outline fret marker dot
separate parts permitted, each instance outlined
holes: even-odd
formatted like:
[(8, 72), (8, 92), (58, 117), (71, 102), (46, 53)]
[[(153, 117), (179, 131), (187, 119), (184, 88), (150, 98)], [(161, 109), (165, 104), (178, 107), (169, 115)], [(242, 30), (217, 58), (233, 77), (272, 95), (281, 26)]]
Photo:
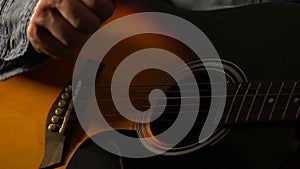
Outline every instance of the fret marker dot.
[(294, 99), (294, 103), (299, 103), (300, 99), (299, 97), (297, 97)]
[(270, 102), (270, 104), (274, 102), (276, 100), (274, 98), (270, 98), (268, 101), (269, 104)]

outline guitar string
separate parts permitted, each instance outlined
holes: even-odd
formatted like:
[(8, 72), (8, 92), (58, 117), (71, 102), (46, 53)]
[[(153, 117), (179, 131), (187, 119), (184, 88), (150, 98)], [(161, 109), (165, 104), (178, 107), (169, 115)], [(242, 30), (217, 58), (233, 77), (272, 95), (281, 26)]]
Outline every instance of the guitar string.
[[(274, 121), (274, 119), (270, 120), (267, 119), (268, 115), (264, 114), (262, 115), (260, 120), (258, 121), (257, 120), (256, 115), (250, 114), (249, 118), (250, 120), (248, 121), (249, 123), (253, 122), (263, 122)], [(286, 117), (289, 117), (284, 119), (285, 121), (292, 120), (297, 120), (299, 119), (295, 119), (293, 114), (297, 114), (297, 112), (295, 112), (295, 113), (291, 111)], [(120, 118), (124, 118), (125, 120), (125, 117), (120, 114), (112, 114), (106, 115), (108, 114), (102, 116), (105, 117), (109, 117)], [(170, 119), (167, 120), (165, 119), (161, 120), (157, 120), (154, 122), (159, 123), (176, 121), (174, 119), (170, 120)], [(121, 122), (117, 121), (119, 122), (114, 122), (108, 123), (110, 122), (105, 122), (105, 124), (114, 125), (118, 124), (122, 124), (125, 122)], [(73, 127), (81, 126), (80, 124), (76, 123), (70, 123), (69, 121), (68, 126)], [(94, 120), (94, 116), (89, 115), (85, 115), (81, 117), (82, 119), (82, 117), (86, 119), (91, 118), (91, 120)], [(177, 114), (180, 112), (164, 112), (164, 114)], [(290, 109), (294, 109), (294, 108), (299, 110), (299, 106), (291, 106)], [(207, 113), (207, 110), (199, 110), (198, 113)], [(77, 119), (78, 117), (72, 113), (73, 114), (69, 117)], [(220, 122), (221, 124), (225, 123), (221, 120), (224, 120), (222, 115)], [(191, 119), (179, 119), (189, 121), (193, 119)], [(270, 110), (272, 109), (270, 108), (266, 108), (265, 111)], [(280, 119), (275, 119), (276, 122), (276, 120), (283, 121), (283, 120), (279, 118)], [(240, 120), (236, 123), (242, 122), (246, 122), (246, 121), (240, 121)], [(259, 110), (254, 108), (252, 111)], [(210, 120), (214, 120), (216, 118), (211, 119), (210, 117)], [(101, 125), (99, 124), (91, 124), (94, 125)], [(231, 110), (234, 111), (235, 111), (235, 109)], [(188, 112), (190, 111), (186, 111), (184, 112)], [(292, 116), (291, 117), (291, 112), (292, 114)], [(232, 123), (235, 124), (236, 122)], [(246, 112), (248, 110), (247, 108)], [(154, 112), (153, 116), (155, 114)], [(201, 118), (202, 120), (204, 119), (202, 118)], [(233, 122), (232, 120), (231, 123)], [(130, 122), (133, 123), (135, 122)], [(206, 117), (205, 119), (207, 119)], [(265, 117), (267, 118), (264, 118)]]
[[(153, 108), (170, 107), (174, 107), (187, 106), (193, 106), (197, 104), (158, 104), (154, 106), (148, 106), (151, 104), (147, 103), (149, 104), (144, 106), (136, 105), (134, 105), (140, 109), (149, 109), (150, 107)], [(107, 105), (105, 106), (101, 105), (101, 102), (100, 105), (101, 109), (106, 110), (114, 110), (116, 109), (111, 107), (113, 106), (110, 106), (115, 104), (112, 104), (108, 106)], [(297, 105), (295, 106), (300, 106), (300, 102), (298, 103), (285, 103), (291, 105), (291, 106), (288, 107), (290, 108), (294, 108), (296, 107), (292, 107), (296, 105), (292, 105), (290, 104), (295, 104)], [(131, 106), (124, 106), (120, 107), (117, 108), (121, 109), (128, 109), (133, 107)], [(198, 105), (203, 106), (211, 106), (211, 104), (209, 103), (201, 103)], [(277, 106), (278, 109), (282, 109), (286, 107), (285, 106)], [(274, 102), (270, 103), (269, 103), (272, 107)], [(135, 103), (138, 104), (140, 103)], [(212, 106), (214, 106), (213, 104)]]
[[(283, 120), (279, 118), (278, 119), (268, 120), (268, 115), (264, 116), (262, 116), (261, 115), (262, 119), (258, 121), (256, 120), (256, 116), (253, 116), (252, 120), (247, 121), (240, 120), (237, 122), (236, 122), (233, 120), (226, 123), (229, 124), (235, 124), (244, 123), (244, 122), (249, 124), (257, 122), (271, 122), (278, 121), (276, 122), (293, 121), (298, 121), (299, 119), (292, 118)], [(97, 125), (106, 124), (113, 125), (122, 124), (125, 122), (123, 121), (118, 121), (116, 122), (102, 122), (104, 123), (97, 122), (97, 124), (93, 123), (93, 125)], [(173, 118), (175, 119), (167, 119), (159, 120), (159, 119), (154, 122), (156, 123), (162, 123), (169, 122), (173, 122), (179, 119)], [(76, 123), (69, 123), (68, 126), (72, 126), (76, 127), (77, 126), (81, 126), (80, 124)], [(184, 121), (188, 121), (195, 120), (195, 119), (186, 118), (184, 119), (180, 119), (178, 120)], [(215, 120), (215, 118), (202, 118), (199, 120), (207, 120), (207, 119), (211, 120)], [(221, 118), (219, 123), (220, 125), (224, 124), (224, 120), (223, 122)], [(126, 119), (121, 115), (117, 115), (117, 118), (122, 118)], [(77, 116), (72, 116), (73, 118), (77, 118)], [(130, 121), (130, 123), (134, 123), (136, 122)], [(146, 122), (144, 123), (149, 123), (147, 122)]]
[[(228, 121), (227, 124), (233, 124), (246, 123), (250, 123), (250, 124), (255, 122), (271, 122), (276, 121), (280, 122), (287, 121), (298, 121), (299, 119), (292, 118), (288, 119), (286, 119), (282, 120), (281, 118), (269, 120), (267, 117), (269, 116), (267, 115), (263, 116), (261, 116), (262, 118), (258, 121), (257, 120), (256, 116), (250, 116), (249, 120), (246, 122), (245, 120), (243, 121), (240, 120), (237, 122), (234, 121), (234, 117), (232, 120), (233, 121)], [(169, 122), (173, 122), (179, 119), (177, 119), (177, 118), (173, 119), (170, 119), (156, 120), (155, 123), (162, 123)], [(102, 122), (105, 124), (114, 125), (118, 124), (122, 124), (125, 122), (121, 121), (116, 121), (118, 122)], [(80, 124), (76, 123), (68, 123), (68, 126), (72, 126), (74, 127), (81, 126)], [(184, 119), (180, 119), (179, 120), (184, 121), (188, 121), (195, 120), (195, 119), (186, 118)], [(206, 120), (208, 119), (211, 120), (215, 120), (215, 118), (201, 118), (196, 120)], [(226, 124), (223, 120), (222, 117), (219, 122), (220, 125)], [(119, 114), (114, 116), (116, 117), (115, 118), (126, 118)], [(97, 122), (97, 124), (93, 123), (91, 124), (94, 125), (98, 125), (102, 124)], [(78, 117), (73, 115), (72, 118), (76, 118)], [(94, 119), (91, 115), (91, 120), (95, 120)], [(132, 121), (131, 121), (131, 123), (136, 123)], [(85, 116), (83, 117), (87, 119), (89, 119), (85, 117)], [(107, 117), (109, 116), (105, 116), (103, 117)], [(149, 122), (144, 122), (147, 123)]]
[[(269, 114), (264, 114), (262, 115), (260, 120), (258, 121), (257, 120), (256, 115), (251, 114), (249, 117), (250, 120), (247, 122), (253, 122), (267, 121), (271, 121), (278, 120), (282, 121), (282, 119), (281, 118), (274, 118), (270, 120), (268, 120), (268, 118)], [(298, 113), (296, 112), (290, 111), (289, 113), (284, 120), (297, 120), (294, 116)], [(122, 118), (126, 118), (120, 114), (110, 114), (108, 115), (106, 114), (102, 116), (105, 117), (103, 118), (107, 117)], [(95, 116), (90, 115), (86, 114), (79, 117), (86, 119), (84, 120), (91, 118), (89, 119), (93, 120)], [(173, 114), (177, 114), (180, 112), (164, 112), (164, 115)], [(207, 114), (208, 111), (206, 110), (201, 110), (197, 112), (199, 113), (203, 113)], [(163, 119), (165, 120), (159, 120), (155, 122), (164, 122), (169, 121), (171, 120), (167, 120)], [(224, 115), (223, 114), (219, 122), (225, 122), (223, 120)], [(71, 115), (70, 118), (79, 118), (75, 115)], [(289, 108), (300, 108), (297, 106), (292, 106)], [(111, 125), (116, 124), (118, 124), (118, 122), (113, 122), (115, 123), (110, 123)], [(266, 108), (265, 111), (271, 110), (271, 108)], [(189, 113), (192, 111), (185, 111), (185, 113)], [(193, 120), (191, 119), (181, 119), (184, 120)], [(257, 109), (253, 109), (253, 111), (259, 110)], [(215, 120), (215, 118), (211, 119), (210, 117), (210, 120)], [(158, 113), (153, 113), (153, 115), (156, 114)], [(241, 122), (240, 120), (237, 122)], [(230, 121), (228, 122), (232, 122), (234, 121)], [(134, 117), (134, 116), (135, 115), (131, 116)], [(277, 116), (273, 116), (276, 117), (278, 117)], [(231, 119), (234, 120), (234, 118)], [(235, 110), (234, 108), (233, 111)], [(279, 116), (280, 117), (281, 117), (281, 115)], [(174, 121), (173, 118), (172, 120)], [(206, 117), (205, 119), (207, 119)], [(246, 122), (245, 120), (244, 122)], [(203, 121), (203, 118), (202, 119)]]
[[(93, 88), (97, 89), (102, 88), (121, 87), (133, 87), (137, 88), (148, 87), (159, 87), (174, 86), (179, 85), (177, 84), (171, 83), (173, 84), (169, 84), (163, 83), (165, 84), (147, 84), (131, 85), (129, 86), (124, 84), (114, 85), (104, 85), (90, 84), (86, 84), (82, 86), (79, 87), (82, 88)], [(263, 82), (256, 81), (252, 81), (250, 82), (230, 82), (226, 84), (229, 85), (233, 85), (246, 84), (244, 85), (253, 84), (260, 84), (258, 83), (264, 84), (268, 84), (272, 82), (272, 81), (261, 81)], [(203, 82), (199, 83), (201, 82), (197, 83), (189, 83), (179, 84), (185, 86), (188, 85), (224, 85), (223, 81), (222, 83), (220, 83)], [(286, 81), (293, 83), (291, 86), (298, 81)], [(274, 81), (276, 83), (281, 83), (284, 81)], [(75, 88), (77, 87), (75, 86), (74, 86)]]
[[(106, 122), (108, 121), (103, 122), (99, 121), (101, 122), (93, 123), (89, 124), (89, 127), (103, 127), (103, 124), (107, 125), (107, 124), (111, 126), (112, 129), (114, 124), (115, 125), (117, 126), (119, 124), (124, 125), (124, 123), (127, 123), (126, 126), (131, 125), (130, 130), (135, 130), (135, 128), (133, 127), (136, 123), (132, 121), (126, 122), (122, 121), (112, 122)], [(257, 121), (257, 120), (250, 121), (250, 120), (246, 122), (247, 121), (240, 121), (231, 123), (227, 123), (230, 125), (237, 124), (241, 123), (241, 124), (245, 123), (249, 124), (254, 123), (258, 123), (273, 122), (269, 120), (268, 121), (266, 117), (265, 120), (261, 120)], [(67, 125), (67, 127), (83, 127), (77, 122), (69, 121)], [(155, 123), (161, 123), (174, 122), (178, 119), (164, 120), (166, 119), (162, 120), (156, 120)], [(278, 122), (289, 121), (299, 121), (299, 119), (294, 119), (280, 120), (279, 118)], [(187, 121), (189, 122), (192, 120), (196, 120), (194, 119), (179, 119), (179, 120), (183, 121)], [(224, 122), (220, 121), (218, 125), (218, 127), (224, 125)], [(122, 127), (118, 128), (114, 130), (123, 129), (128, 129), (128, 127)], [(209, 119), (210, 118), (205, 118), (205, 120)], [(125, 118), (122, 116), (118, 116), (123, 118)], [(31, 130), (29, 127), (27, 130)], [(203, 118), (199, 119), (202, 120), (203, 120)], [(72, 116), (73, 118), (75, 117), (73, 116)], [(144, 122), (147, 123), (149, 122)], [(225, 125), (224, 127), (226, 127)], [(24, 130), (26, 130), (25, 128)], [(211, 121), (211, 118), (210, 119)], [(195, 123), (196, 125), (196, 122)]]
[[(110, 94), (110, 90), (108, 88), (107, 90), (103, 90), (103, 91), (96, 90), (95, 93), (97, 95), (106, 95)], [(205, 90), (201, 89), (203, 90), (185, 90), (182, 92), (209, 92), (212, 90)], [(152, 91), (136, 91), (134, 92), (130, 92), (130, 94), (143, 94), (151, 92)], [(179, 93), (183, 91), (173, 90), (168, 90), (163, 92), (168, 93)], [(234, 92), (237, 90), (235, 89), (226, 89), (227, 93), (230, 92)], [(258, 88), (249, 88), (249, 91), (253, 90), (254, 91), (258, 90), (256, 89)], [(129, 92), (118, 92), (118, 94), (126, 94)], [(217, 90), (213, 90), (216, 91), (225, 91), (221, 89), (215, 89)], [(279, 88), (273, 88), (271, 89), (278, 90), (279, 90)], [(260, 90), (264, 90), (264, 88), (260, 88)], [(152, 90), (155, 89), (157, 88), (152, 88)]]
[[(278, 96), (279, 95), (291, 95), (291, 93), (285, 93), (277, 94), (279, 93), (275, 93), (273, 94), (269, 94), (270, 96), (274, 95)], [(116, 114), (114, 115), (112, 114), (107, 116), (117, 116), (124, 117), (119, 114)], [(136, 93), (130, 93), (133, 94), (138, 94), (149, 93), (147, 92), (140, 92)], [(164, 91), (168, 93), (173, 92), (181, 92), (179, 91)], [(230, 95), (228, 96), (218, 96), (221, 97), (230, 97)], [(137, 98), (139, 99), (143, 99), (144, 100), (149, 98)], [(105, 95), (105, 93), (101, 92), (103, 93), (99, 94), (100, 95)], [(300, 93), (298, 93), (293, 93), (293, 95), (296, 95)], [(249, 94), (246, 96), (255, 96), (250, 94)], [(181, 97), (173, 97), (174, 100), (174, 98), (177, 99)], [(137, 87), (146, 87), (144, 86), (134, 86)], [(263, 96), (266, 94), (260, 94), (256, 96), (263, 95)], [(175, 106), (183, 106), (181, 105), (172, 105)], [(251, 119), (252, 115), (251, 117), (251, 114), (249, 118)], [(245, 96), (243, 95), (237, 95), (240, 96)], [(101, 100), (96, 100), (99, 101), (101, 102)], [(296, 108), (294, 107), (289, 107), (292, 108)], [(169, 113), (173, 113), (171, 112), (166, 112)], [(257, 90), (256, 88), (253, 89)], [(70, 116), (73, 117), (74, 119), (74, 116)], [(131, 99), (130, 99), (131, 101), (133, 100)], [(208, 97), (210, 96), (205, 96)], [(107, 100), (110, 101), (112, 100)], [(166, 105), (169, 106), (171, 105)], [(201, 112), (200, 110), (199, 113)], [(179, 112), (174, 112), (177, 113)], [(275, 88), (274, 90), (276, 90)], [(191, 90), (190, 92), (192, 92)], [(254, 108), (253, 110), (255, 110)], [(105, 107), (104, 108), (105, 110)], [(111, 107), (110, 108), (111, 110)]]
[[(120, 87), (133, 87), (137, 88), (150, 87), (158, 87), (175, 86), (179, 84), (177, 84), (171, 83), (173, 84), (147, 84), (131, 85), (129, 86), (124, 84), (116, 85), (110, 85), (110, 86), (93, 84), (81, 86), (81, 88), (97, 88), (95, 89), (103, 88)], [(203, 83), (188, 83), (180, 84), (180, 85), (184, 86), (193, 85), (224, 85), (224, 83), (213, 83), (207, 82), (209, 83), (205, 83), (201, 82)], [(235, 83), (230, 83), (233, 84), (237, 84)]]
[[(134, 99), (122, 99), (124, 100), (117, 99), (114, 101), (139, 101), (146, 100), (146, 101), (150, 98), (136, 98)], [(98, 100), (94, 101), (88, 100), (84, 100), (86, 101), (75, 101), (78, 102), (85, 102), (89, 103), (94, 102), (111, 102), (114, 100)], [(282, 95), (288, 96), (291, 94), (289, 93), (283, 93), (279, 94), (275, 93), (269, 93), (269, 96), (284, 96)], [(109, 107), (101, 106), (102, 109), (116, 109), (109, 106)], [(183, 97), (166, 97), (169, 99), (180, 99)], [(190, 104), (186, 105), (178, 104), (180, 105), (166, 105), (168, 106), (190, 106)], [(212, 98), (212, 96), (200, 96), (200, 100), (202, 98)], [(155, 106), (152, 106), (152, 108), (157, 108), (165, 105), (159, 105), (159, 104)], [(257, 94), (256, 97), (264, 96), (267, 94)], [(227, 96), (217, 96), (220, 97), (232, 97), (235, 95), (229, 95)], [(149, 108), (149, 106), (139, 106), (139, 108)], [(246, 96), (255, 96), (255, 94), (249, 94)], [(120, 107), (124, 109), (128, 108), (130, 107)], [(294, 93), (294, 95), (300, 94), (300, 93)], [(245, 95), (236, 95), (242, 97)], [(203, 103), (200, 105), (210, 105), (208, 104), (203, 104)], [(188, 97), (192, 99), (194, 98), (192, 97)], [(285, 104), (289, 104), (291, 103), (287, 103)], [(297, 104), (296, 102), (295, 104)], [(278, 108), (280, 108), (279, 106)]]
[[(190, 90), (180, 91), (169, 90), (163, 92), (168, 93), (185, 92), (209, 92), (212, 90), (200, 90), (202, 89), (196, 91)], [(105, 95), (109, 95), (110, 93), (109, 89), (112, 89), (109, 87), (101, 87), (107, 89), (108, 89), (108, 93), (104, 93), (103, 91), (96, 90), (95, 93), (98, 96)], [(151, 91), (138, 91), (133, 92), (130, 92), (130, 94), (143, 94), (151, 92)], [(230, 89), (226, 89), (227, 93), (231, 92), (231, 91), (235, 92), (237, 90), (233, 88), (228, 88)], [(254, 88), (249, 88), (248, 91), (254, 90), (254, 91), (258, 90), (256, 87), (252, 87)], [(118, 94), (127, 94), (127, 92), (118, 92)], [(144, 86), (130, 86), (133, 87), (139, 87), (137, 88), (146, 87)], [(274, 88), (274, 87), (271, 89), (275, 90), (279, 90), (281, 88)], [(81, 90), (81, 97), (83, 94), (85, 92)], [(261, 87), (259, 90), (265, 90), (264, 89), (264, 87)], [(213, 90), (216, 91), (222, 91), (224, 90), (220, 90), (216, 89), (218, 90)], [(268, 89), (268, 86), (265, 86), (265, 89)], [(174, 85), (165, 85), (168, 86), (176, 86)], [(157, 88), (151, 88), (152, 90)], [(151, 87), (154, 87), (153, 84)], [(127, 89), (128, 91), (128, 88), (124, 88)], [(288, 93), (283, 93), (286, 94)], [(150, 85), (148, 86), (150, 87)], [(290, 94), (289, 92), (288, 94)]]
[[(146, 94), (152, 92), (150, 91), (136, 91), (134, 92), (118, 92), (118, 94), (128, 94), (126, 93), (135, 94)], [(100, 91), (98, 90), (94, 93), (98, 96), (105, 95), (109, 95), (111, 93), (110, 90), (106, 91)], [(183, 92), (187, 93), (190, 92), (209, 92), (212, 90), (184, 90)], [(166, 91), (162, 91), (165, 93), (179, 93), (182, 91), (168, 90)], [(226, 89), (227, 94), (228, 93), (237, 91), (235, 90), (237, 89)], [(255, 91), (258, 89), (254, 88), (249, 88), (249, 91)], [(217, 90), (213, 90), (216, 91), (225, 91), (221, 89), (215, 89)], [(275, 90), (279, 90), (279, 88), (272, 88)], [(260, 90), (264, 90), (262, 87)], [(80, 94), (83, 95), (85, 94)]]
[[(254, 97), (255, 95), (255, 94), (237, 94), (239, 95), (229, 95), (211, 96), (202, 96), (200, 95), (199, 97), (195, 96), (183, 97), (175, 97), (177, 96), (171, 97), (167, 97), (167, 99), (186, 99), (207, 98), (211, 98), (234, 97), (242, 97), (247, 96)], [(89, 99), (81, 100), (77, 100), (75, 101), (79, 103), (82, 102), (88, 102), (86, 103), (93, 102), (106, 102), (121, 101), (125, 101), (142, 100), (147, 100), (150, 98), (148, 97), (144, 97), (146, 98), (141, 98), (123, 99), (107, 99), (97, 100), (99, 99), (93, 100), (87, 100)], [(291, 93), (269, 93), (268, 96), (287, 96), (291, 95)], [(257, 97), (258, 96), (265, 96), (268, 94), (266, 93), (265, 93), (256, 94)], [(293, 95), (300, 95), (300, 93), (293, 93)], [(107, 94), (107, 96), (110, 96), (110, 94)], [(157, 99), (159, 99), (160, 98), (156, 98)], [(155, 97), (153, 98), (154, 99), (155, 99)], [(87, 96), (89, 96), (88, 94)]]
[[(169, 112), (164, 112), (164, 114), (177, 114), (180, 112), (171, 111), (167, 111)], [(118, 114), (114, 114), (104, 115), (104, 117), (111, 117), (120, 115), (119, 112)], [(115, 110), (117, 109), (111, 107), (109, 108), (100, 108), (105, 110), (107, 111), (108, 110)], [(299, 108), (299, 104), (298, 106), (291, 106), (288, 108), (292, 109), (296, 109)], [(205, 112), (206, 114), (207, 110), (199, 110), (198, 113), (202, 113)], [(183, 105), (171, 105), (171, 107), (180, 107)], [(271, 108), (266, 108), (263, 110), (267, 111), (272, 109)], [(238, 108), (236, 109), (232, 109), (233, 112), (235, 112), (239, 109)], [(210, 109), (213, 111), (219, 111), (219, 109)], [(245, 108), (241, 110), (246, 111), (249, 109)], [(257, 108), (255, 108), (251, 110), (257, 110), (258, 112), (259, 108), (255, 109)], [(93, 117), (90, 115), (85, 115), (86, 117), (90, 116)], [(168, 104), (166, 107), (170, 107)], [(189, 111), (184, 111), (187, 112), (191, 112)], [(189, 106), (191, 105), (187, 105), (185, 106)], [(285, 107), (281, 107), (282, 109)], [(155, 113), (152, 114), (155, 115)], [(206, 106), (208, 105), (203, 105)], [(130, 113), (126, 114), (127, 115)], [(228, 113), (227, 111), (226, 113)], [(296, 111), (295, 113), (297, 113)], [(141, 112), (142, 114), (142, 111)]]

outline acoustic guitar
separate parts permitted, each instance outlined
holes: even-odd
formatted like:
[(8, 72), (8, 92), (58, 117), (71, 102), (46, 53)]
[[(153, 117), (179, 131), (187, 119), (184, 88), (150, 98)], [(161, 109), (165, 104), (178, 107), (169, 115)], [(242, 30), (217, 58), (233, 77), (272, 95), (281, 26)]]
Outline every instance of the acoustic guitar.
[[(270, 10), (268, 5), (260, 7), (253, 6), (240, 9), (209, 12), (193, 12), (175, 8), (161, 2), (138, 2), (129, 0), (120, 2), (114, 15), (103, 25), (128, 14), (147, 11), (157, 11), (169, 13), (180, 16), (194, 23), (204, 31), (220, 51), (222, 62), (226, 77), (226, 97), (226, 104), (218, 128), (212, 136), (204, 143), (198, 143), (198, 137), (210, 106), (210, 87), (207, 69), (218, 71), (222, 68), (212, 60), (204, 60), (212, 66), (204, 68), (203, 63), (189, 47), (177, 40), (163, 35), (147, 34), (133, 36), (117, 44), (104, 58), (96, 80), (96, 91), (97, 103), (107, 122), (114, 130), (123, 130), (138, 131), (140, 137), (153, 137), (169, 128), (176, 119), (180, 105), (180, 91), (174, 80), (165, 72), (154, 69), (141, 72), (132, 80), (130, 90), (130, 98), (133, 105), (139, 110), (144, 110), (150, 107), (148, 96), (153, 89), (160, 89), (165, 92), (168, 101), (164, 113), (154, 122), (142, 124), (133, 122), (121, 116), (113, 103), (110, 86), (114, 72), (123, 59), (138, 50), (148, 48), (159, 48), (171, 51), (181, 58), (190, 67), (196, 78), (199, 88), (201, 104), (199, 114), (191, 131), (184, 140), (173, 149), (167, 151), (165, 155), (176, 155), (188, 153), (214, 144), (227, 135), (231, 128), (249, 126), (255, 127), (284, 126), (291, 127), (293, 132), (296, 127), (300, 118), (300, 68), (298, 64), (300, 60), (299, 53), (294, 42), (286, 42), (286, 46), (291, 45), (290, 50), (282, 52), (278, 47), (278, 43), (291, 39), (299, 42), (298, 26), (293, 22), (289, 22), (282, 18), (278, 19), (287, 25), (292, 26), (290, 32), (283, 35), (267, 35), (261, 38), (261, 43), (276, 41), (272, 47), (260, 45), (258, 37), (265, 33), (263, 28), (255, 30), (257, 34), (253, 35), (247, 28), (241, 29), (235, 29), (237, 25), (249, 24), (253, 23), (258, 19), (261, 24), (267, 19), (272, 20), (270, 15), (266, 14), (264, 18), (256, 18), (261, 15), (263, 10)], [(79, 123), (73, 108), (72, 93), (74, 86), (70, 85), (76, 57), (59, 60), (52, 60), (26, 73), (9, 79), (0, 83), (0, 128), (2, 135), (0, 142), (0, 167), (5, 169), (32, 168), (66, 168), (79, 146), (89, 137)], [(280, 7), (279, 5), (271, 8), (272, 15), (278, 9), (289, 7), (290, 11), (287, 15), (299, 15), (299, 10), (291, 5)], [(93, 133), (98, 134), (111, 129), (101, 126), (91, 129)], [(248, 18), (244, 21), (235, 18), (238, 14)], [(141, 20), (141, 24), (146, 21), (156, 27), (155, 21)], [(165, 145), (161, 141), (153, 139), (158, 145)], [(276, 50), (275, 54), (267, 54), (271, 50)], [(225, 35), (224, 31), (229, 34), (238, 34), (234, 36)], [(248, 16), (253, 9), (256, 13)], [(224, 22), (222, 18), (232, 18)], [(180, 75), (186, 75), (183, 70)], [(231, 50), (240, 47), (233, 52)], [(233, 53), (236, 56), (228, 56)], [(226, 45), (226, 49), (221, 47)], [(233, 49), (228, 49), (229, 45)]]

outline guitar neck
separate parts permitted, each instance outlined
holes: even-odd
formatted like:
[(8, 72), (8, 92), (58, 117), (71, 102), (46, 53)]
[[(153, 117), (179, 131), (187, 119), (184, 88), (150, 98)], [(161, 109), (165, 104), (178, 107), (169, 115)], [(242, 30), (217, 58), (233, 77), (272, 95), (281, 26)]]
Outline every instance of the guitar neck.
[(300, 85), (298, 81), (288, 81), (290, 82), (282, 81), (272, 81), (270, 82), (252, 82), (236, 83), (228, 84), (227, 91), (227, 99), (223, 115), (220, 124), (226, 125), (227, 124), (253, 123), (260, 122), (271, 122), (294, 121), (299, 120), (300, 108)]

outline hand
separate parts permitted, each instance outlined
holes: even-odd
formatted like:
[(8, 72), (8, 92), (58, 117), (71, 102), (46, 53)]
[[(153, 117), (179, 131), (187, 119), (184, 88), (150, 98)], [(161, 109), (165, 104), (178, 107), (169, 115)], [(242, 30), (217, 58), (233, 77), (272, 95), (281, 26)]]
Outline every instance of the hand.
[(39, 0), (33, 15), (30, 21), (28, 29), (28, 38), (33, 46), (38, 52), (46, 54), (54, 58), (59, 58), (71, 56), (77, 56), (81, 48), (91, 35), (92, 34), (99, 29), (100, 24), (112, 15), (115, 7), (115, 0)]

